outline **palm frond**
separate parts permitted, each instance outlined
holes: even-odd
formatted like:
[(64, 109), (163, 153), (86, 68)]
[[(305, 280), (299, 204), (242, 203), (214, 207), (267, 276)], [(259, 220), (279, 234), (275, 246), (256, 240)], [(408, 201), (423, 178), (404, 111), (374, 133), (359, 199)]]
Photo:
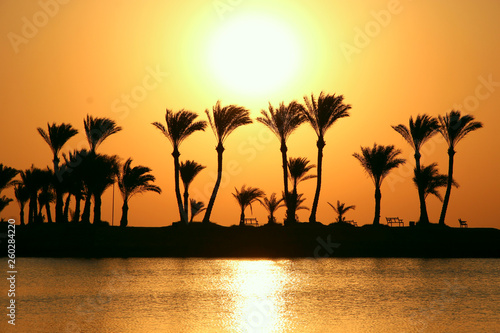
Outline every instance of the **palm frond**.
[(212, 113), (207, 109), (205, 112), (208, 118), (209, 123), (217, 139), (218, 143), (223, 143), (230, 134), (239, 127), (248, 124), (252, 123), (249, 110), (248, 110), (243, 107), (235, 105), (230, 105), (222, 107), (220, 101), (217, 101), (216, 105), (212, 109)]

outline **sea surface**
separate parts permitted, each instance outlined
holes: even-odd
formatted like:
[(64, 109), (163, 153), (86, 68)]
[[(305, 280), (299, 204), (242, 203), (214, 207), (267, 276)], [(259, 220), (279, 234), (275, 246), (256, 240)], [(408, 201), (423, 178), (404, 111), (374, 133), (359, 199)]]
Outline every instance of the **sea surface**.
[(0, 332), (230, 332), (500, 332), (500, 259), (399, 259), (348, 258), (259, 260), (142, 258), (118, 259), (76, 259), (17, 258), (15, 329), (7, 323), (8, 285), (3, 278), (1, 297), (3, 311)]

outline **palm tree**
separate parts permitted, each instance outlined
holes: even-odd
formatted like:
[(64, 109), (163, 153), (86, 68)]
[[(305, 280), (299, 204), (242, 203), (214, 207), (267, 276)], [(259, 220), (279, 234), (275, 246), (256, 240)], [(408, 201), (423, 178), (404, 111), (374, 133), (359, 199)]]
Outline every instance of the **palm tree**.
[(151, 191), (161, 194), (161, 188), (150, 183), (155, 182), (155, 177), (150, 173), (151, 169), (144, 166), (136, 166), (131, 168), (132, 159), (130, 157), (122, 167), (118, 176), (118, 185), (123, 198), (122, 215), (120, 222), (120, 227), (126, 227), (128, 224), (128, 209), (129, 211), (128, 202), (133, 195)]
[(3, 197), (0, 197), (0, 212), (12, 201), (14, 200), (5, 196), (1, 196)]
[(95, 153), (97, 148), (105, 139), (111, 135), (116, 133), (122, 130), (122, 128), (116, 125), (115, 121), (108, 118), (95, 118), (89, 115), (84, 120), (84, 124), (85, 132), (89, 145), (91, 153)]
[[(60, 182), (62, 176), (59, 169), (59, 153), (66, 142), (79, 132), (71, 126), (73, 125), (63, 123), (59, 126), (54, 123), (51, 125), (47, 124), (47, 131), (39, 127), (37, 129), (39, 133), (49, 146), (53, 154), (54, 175), (57, 176)], [(63, 203), (61, 187), (58, 182), (55, 182), (56, 200), (56, 222), (63, 222)]]
[(446, 191), (440, 216), (439, 222), (440, 226), (445, 224), (445, 218), (451, 192), (451, 188), (453, 183), (453, 169), (455, 150), (456, 145), (468, 134), (483, 127), (481, 122), (474, 121), (474, 117), (470, 115), (461, 115), (460, 111), (452, 110), (451, 112), (443, 117), (439, 116), (438, 118), (440, 125), (438, 130), (445, 139), (448, 144), (449, 167), (448, 170), (448, 179)]
[(5, 166), (4, 165), (0, 163), (0, 193), (5, 189), (12, 185), (15, 185), (16, 181), (12, 181), (19, 172), (19, 171), (13, 168)]
[[(414, 121), (412, 116), (409, 121), (409, 128), (402, 124), (391, 127), (402, 136), (410, 145), (414, 150), (414, 155), (416, 163), (415, 176), (418, 179), (421, 175), (421, 166), (420, 161), (421, 157), (420, 150), (423, 144), (436, 134), (439, 126), (437, 119), (425, 114), (423, 115), (418, 115)], [(420, 205), (420, 214), (419, 223), (428, 224), (429, 222), (426, 206), (424, 188), (421, 186), (417, 185)], [(420, 185), (420, 182), (416, 183)]]
[(280, 141), (280, 149), (282, 157), (284, 192), (288, 194), (288, 182), (287, 151), (288, 149), (286, 144), (289, 137), (305, 120), (302, 110), (303, 106), (295, 101), (291, 101), (287, 106), (282, 102), (277, 109), (274, 109), (270, 102), (269, 104), (268, 111), (264, 110), (260, 110), (262, 116), (257, 118), (257, 121), (268, 127), (277, 137)]
[(72, 194), (75, 198), (75, 209), (71, 221), (74, 222), (79, 222), (80, 220), (81, 200), (86, 196), (86, 201), (88, 217), (87, 217), (86, 222), (90, 222), (90, 200), (91, 196), (86, 189), (85, 177), (90, 173), (90, 170), (86, 169), (85, 158), (90, 154), (86, 149), (81, 149), (81, 150), (69, 152), (69, 155), (63, 154), (65, 162), (61, 170), (63, 172), (67, 172), (67, 176), (64, 178), (63, 183), (68, 194), (64, 209), (65, 220), (69, 220), (69, 199)]
[(344, 214), (351, 209), (354, 210), (356, 206), (355, 205), (345, 206), (345, 203), (340, 203), (340, 201), (338, 199), (336, 206), (332, 205), (329, 201), (328, 203), (332, 208), (338, 215), (336, 222), (343, 222), (345, 221)]
[(291, 225), (297, 223), (298, 219), (296, 212), (299, 210), (309, 210), (308, 207), (301, 205), (305, 200), (302, 193), (296, 193), (292, 191), (287, 194), (283, 194), (284, 199), (287, 203), (290, 208), (287, 212), (285, 218), (285, 225)]
[(305, 104), (305, 108), (303, 108), (304, 115), (311, 126), (314, 130), (318, 138), (316, 144), (318, 149), (317, 166), (318, 172), (316, 190), (309, 220), (309, 222), (316, 222), (316, 214), (319, 200), (322, 177), (322, 168), (323, 150), (326, 144), (324, 137), (327, 131), (338, 119), (350, 116), (348, 111), (352, 106), (343, 103), (344, 96), (340, 95), (338, 96), (326, 94), (321, 92), (317, 100), (315, 98), (313, 94), (311, 94), (311, 99), (304, 95)]
[(223, 152), (225, 149), (223, 145), (224, 142), (230, 134), (240, 126), (252, 123), (249, 110), (237, 105), (230, 105), (222, 107), (220, 101), (217, 101), (216, 105), (212, 107), (212, 115), (207, 108), (205, 111), (217, 141), (216, 149), (218, 156), (218, 166), (217, 179), (215, 184), (203, 219), (203, 223), (210, 223), (210, 218), (222, 177), (222, 172)]
[(190, 201), (191, 214), (190, 223), (193, 222), (194, 217), (200, 213), (206, 210), (205, 206), (204, 208), (204, 203), (200, 201), (196, 201), (196, 200), (191, 198)]
[(361, 147), (361, 154), (355, 153), (353, 155), (361, 164), (365, 171), (369, 174), (375, 185), (375, 214), (373, 222), (373, 225), (380, 225), (381, 198), (381, 190), (380, 190), (382, 182), (392, 169), (396, 168), (400, 165), (405, 163), (405, 160), (399, 157), (401, 150), (397, 149), (392, 145), (386, 146), (380, 146), (375, 143), (373, 148), (367, 147)]
[(192, 160), (188, 160), (180, 163), (180, 174), (184, 187), (184, 208), (186, 216), (188, 216), (189, 200), (189, 187), (192, 182), (198, 173), (202, 171), (206, 167)]
[(245, 224), (245, 214), (244, 212), (246, 207), (250, 206), (252, 210), (252, 203), (256, 201), (262, 203), (260, 199), (265, 196), (264, 192), (258, 188), (248, 187), (247, 189), (244, 184), (239, 191), (235, 188), (236, 193), (231, 194), (235, 197), (239, 204), (241, 209), (241, 212), (239, 225), (242, 226)]
[(25, 225), (25, 218), (24, 209), (26, 202), (28, 202), (30, 195), (28, 191), (28, 189), (24, 184), (20, 183), (19, 183), (15, 185), (14, 189), (15, 197), (18, 203), (20, 210), (20, 223), (21, 225)]
[(30, 169), (26, 169), (20, 173), (21, 179), (21, 185), (25, 186), (26, 190), (29, 194), (29, 203), (28, 220), (28, 224), (34, 223), (38, 221), (38, 214), (37, 210), (38, 202), (38, 191), (42, 188), (43, 184), (43, 170), (35, 167), (32, 165)]
[[(443, 199), (438, 189), (442, 187), (446, 187), (448, 182), (448, 176), (439, 173), (436, 162), (426, 166), (422, 166), (421, 173), (420, 181), (419, 182), (415, 176), (413, 179), (414, 184), (418, 187), (420, 183), (420, 185), (424, 190), (425, 199), (429, 194), (436, 196), (442, 203)], [(459, 185), (454, 181), (452, 183), (456, 188)]]
[(297, 222), (296, 219), (296, 211), (300, 204), (298, 203), (299, 197), (297, 190), (297, 185), (301, 182), (318, 176), (314, 175), (306, 175), (312, 168), (317, 167), (313, 164), (308, 164), (311, 162), (306, 158), (300, 157), (298, 158), (290, 158), (288, 164), (289, 173), (289, 177), (293, 184), (293, 188), (291, 192), (288, 192), (288, 195), (285, 195), (285, 202), (287, 202), (287, 212), (285, 220), (286, 224)]
[(192, 134), (197, 131), (204, 131), (207, 125), (205, 121), (194, 121), (198, 116), (196, 113), (182, 109), (176, 113), (171, 110), (167, 109), (165, 117), (167, 128), (158, 122), (151, 123), (164, 134), (171, 143), (173, 147), (172, 155), (174, 159), (174, 169), (175, 191), (180, 218), (183, 223), (187, 224), (188, 219), (183, 206), (180, 190), (180, 184), (179, 180), (180, 168), (179, 158), (180, 154), (179, 149), (181, 143)]
[(55, 201), (54, 184), (54, 175), (52, 171), (47, 167), (47, 169), (42, 170), (40, 176), (41, 186), (41, 190), (38, 195), (39, 211), (38, 216), (41, 222), (43, 221), (42, 214), (42, 208), (45, 207), (47, 219), (47, 223), (52, 223), (52, 217), (50, 207), (50, 203), (53, 203)]
[(276, 218), (275, 220), (274, 214), (276, 211), (278, 209), (285, 206), (283, 203), (284, 198), (277, 199), (276, 194), (277, 193), (272, 193), (270, 197), (269, 198), (265, 197), (261, 203), (269, 213), (268, 218), (268, 223), (271, 224), (275, 224), (276, 222)]

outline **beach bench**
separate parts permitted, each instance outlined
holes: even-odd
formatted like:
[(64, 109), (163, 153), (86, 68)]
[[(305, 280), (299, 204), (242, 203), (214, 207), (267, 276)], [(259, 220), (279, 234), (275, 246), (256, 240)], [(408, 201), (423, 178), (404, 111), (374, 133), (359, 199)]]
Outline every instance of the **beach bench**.
[(258, 226), (259, 224), (257, 218), (252, 217), (250, 218), (245, 218), (244, 221), (245, 225), (253, 225)]
[(393, 224), (397, 224), (399, 226), (404, 226), (404, 224), (403, 220), (398, 217), (386, 217), (387, 224), (388, 226), (392, 226)]
[(356, 221), (352, 220), (347, 220), (343, 221), (357, 227), (358, 226)]
[(460, 224), (460, 228), (467, 228), (468, 226), (467, 221), (462, 220), (459, 218), (458, 220)]

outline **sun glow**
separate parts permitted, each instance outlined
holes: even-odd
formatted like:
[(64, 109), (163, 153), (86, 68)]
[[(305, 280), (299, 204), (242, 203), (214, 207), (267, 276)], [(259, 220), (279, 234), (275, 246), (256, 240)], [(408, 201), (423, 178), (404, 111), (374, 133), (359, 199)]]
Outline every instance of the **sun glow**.
[(284, 87), (297, 74), (301, 59), (299, 46), (292, 29), (281, 22), (263, 16), (247, 16), (236, 18), (224, 24), (214, 35), (209, 45), (209, 65), (213, 76), (226, 88), (238, 93), (251, 94), (257, 94), (268, 93)]

